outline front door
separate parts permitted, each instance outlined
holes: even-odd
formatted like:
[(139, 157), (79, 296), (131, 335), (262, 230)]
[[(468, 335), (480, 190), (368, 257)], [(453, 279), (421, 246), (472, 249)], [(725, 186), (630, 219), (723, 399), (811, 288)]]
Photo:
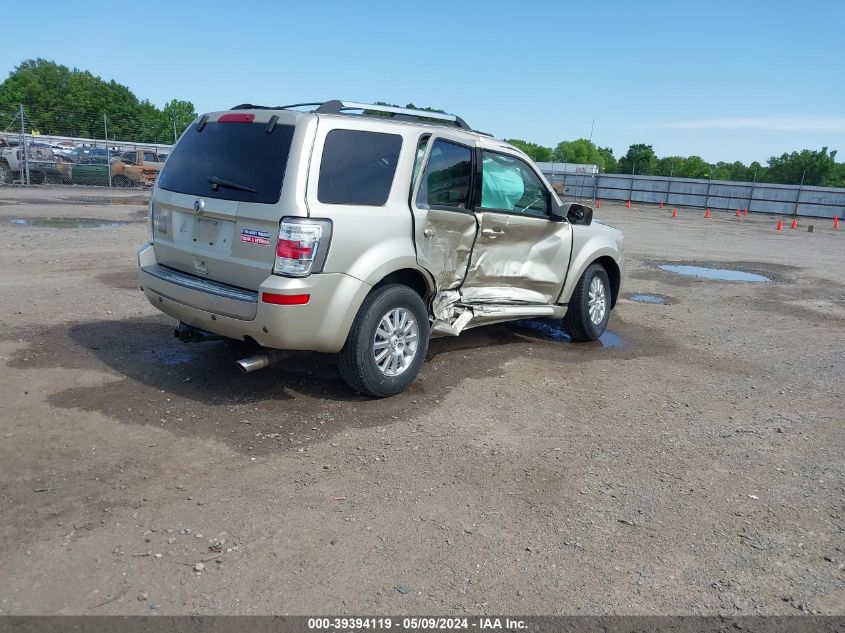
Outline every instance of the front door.
[(438, 137), (424, 137), (419, 143), (412, 202), (418, 263), (434, 275), (437, 293), (452, 290), (460, 286), (465, 276), (477, 230), (477, 221), (471, 207), (471, 187), (474, 164), (474, 149), (454, 141)]
[(551, 193), (535, 171), (522, 159), (503, 153), (481, 150), (476, 157), (477, 186), (475, 215), (479, 226), (479, 234), (471, 253), (471, 260), (461, 290), (463, 303), (522, 304), (553, 304), (559, 294), (567, 274), (572, 244), (571, 226), (568, 222), (550, 220)]

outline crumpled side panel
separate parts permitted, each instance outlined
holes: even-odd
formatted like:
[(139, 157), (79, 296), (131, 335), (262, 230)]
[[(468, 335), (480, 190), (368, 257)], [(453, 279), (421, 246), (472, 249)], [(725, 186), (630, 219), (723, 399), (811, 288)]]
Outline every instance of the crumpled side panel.
[(418, 258), (423, 265), (433, 273), (437, 291), (456, 289), (461, 283), (466, 272), (476, 233), (476, 221), (473, 215), (459, 213), (452, 211), (428, 210), (423, 229), (431, 234), (425, 234), (417, 239), (418, 249)]
[(465, 283), (461, 288), (463, 300), (468, 303), (553, 303), (564, 281), (568, 265), (571, 239), (567, 225), (540, 220), (493, 213), (483, 213), (481, 219), (481, 229), (499, 229), (503, 232), (497, 237), (480, 234), (474, 248)]

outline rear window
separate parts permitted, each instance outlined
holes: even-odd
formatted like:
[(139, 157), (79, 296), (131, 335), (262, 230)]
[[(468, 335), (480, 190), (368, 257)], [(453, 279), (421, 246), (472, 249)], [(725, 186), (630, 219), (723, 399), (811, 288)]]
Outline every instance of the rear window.
[(330, 131), (327, 135), (322, 156), (318, 189), (318, 200), (323, 203), (374, 206), (381, 206), (387, 201), (397, 164), (402, 142), (401, 136), (392, 134), (339, 129)]
[(278, 202), (294, 131), (294, 126), (277, 125), (268, 134), (266, 124), (233, 122), (218, 123), (209, 121), (199, 132), (196, 124), (192, 125), (179, 141), (169, 156), (158, 182), (159, 187), (170, 191), (212, 198), (271, 204)]

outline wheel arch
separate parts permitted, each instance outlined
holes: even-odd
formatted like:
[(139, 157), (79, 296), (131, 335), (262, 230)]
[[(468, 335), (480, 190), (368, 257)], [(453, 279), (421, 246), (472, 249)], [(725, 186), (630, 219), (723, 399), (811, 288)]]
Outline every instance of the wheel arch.
[(407, 262), (398, 262), (393, 266), (386, 267), (379, 269), (373, 276), (375, 281), (371, 282), (372, 288), (370, 292), (386, 285), (394, 283), (401, 284), (409, 287), (414, 290), (426, 304), (435, 291), (433, 279), (428, 272), (415, 266), (409, 266)]
[(577, 283), (588, 267), (594, 263), (600, 263), (607, 272), (611, 287), (611, 309), (615, 307), (621, 288), (623, 274), (619, 260), (619, 251), (609, 247), (603, 247), (595, 250), (582, 248), (581, 253), (570, 265), (570, 269), (557, 303), (564, 304), (569, 302)]
[(605, 255), (593, 260), (589, 265), (596, 263), (601, 264), (607, 273), (610, 282), (611, 290), (611, 301), (610, 308), (613, 309), (615, 307), (621, 287), (621, 271), (619, 265), (612, 257)]

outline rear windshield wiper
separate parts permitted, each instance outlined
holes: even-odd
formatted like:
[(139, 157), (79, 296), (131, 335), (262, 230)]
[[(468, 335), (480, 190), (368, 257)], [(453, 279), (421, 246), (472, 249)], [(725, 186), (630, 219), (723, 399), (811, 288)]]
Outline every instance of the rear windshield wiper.
[(231, 181), (214, 176), (210, 176), (205, 179), (212, 185), (212, 190), (217, 190), (218, 187), (222, 187), (235, 190), (257, 193), (256, 189)]

